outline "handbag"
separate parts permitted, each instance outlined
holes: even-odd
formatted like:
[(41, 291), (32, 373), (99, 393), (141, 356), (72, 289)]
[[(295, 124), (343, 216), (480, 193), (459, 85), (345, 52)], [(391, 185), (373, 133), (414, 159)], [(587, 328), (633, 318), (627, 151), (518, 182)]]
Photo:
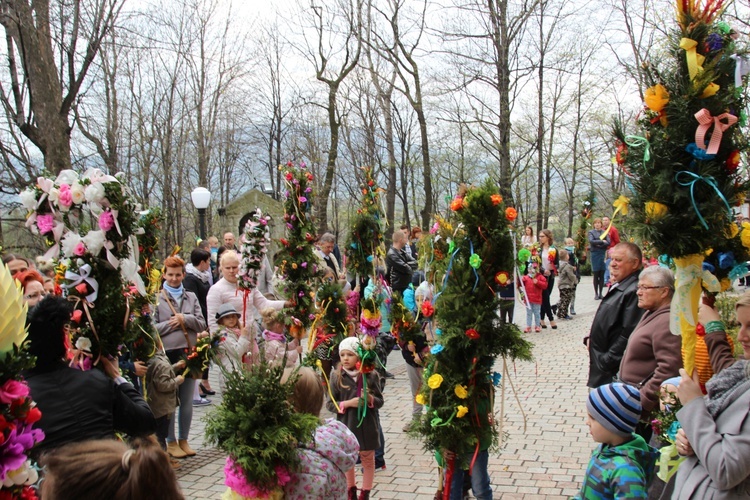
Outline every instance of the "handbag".
[[(188, 333), (184, 322), (182, 319), (178, 318), (179, 323), (185, 337), (188, 347), (189, 353), (192, 349), (192, 348)], [(178, 312), (176, 310), (173, 306), (171, 301), (166, 291), (162, 287), (162, 293), (173, 315), (173, 316), (177, 316)]]

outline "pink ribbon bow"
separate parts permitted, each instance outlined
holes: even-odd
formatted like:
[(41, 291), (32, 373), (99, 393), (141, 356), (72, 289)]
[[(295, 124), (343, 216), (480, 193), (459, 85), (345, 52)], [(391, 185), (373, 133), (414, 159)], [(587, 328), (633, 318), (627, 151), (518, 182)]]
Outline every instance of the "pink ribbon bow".
[[(696, 128), (695, 139), (696, 145), (701, 149), (705, 149), (707, 154), (717, 154), (722, 138), (723, 132), (738, 121), (737, 117), (729, 113), (724, 113), (713, 118), (709, 112), (705, 107), (694, 115), (700, 125)], [(705, 145), (705, 135), (713, 124), (714, 128), (707, 149)], [(725, 124), (722, 120), (726, 120)]]

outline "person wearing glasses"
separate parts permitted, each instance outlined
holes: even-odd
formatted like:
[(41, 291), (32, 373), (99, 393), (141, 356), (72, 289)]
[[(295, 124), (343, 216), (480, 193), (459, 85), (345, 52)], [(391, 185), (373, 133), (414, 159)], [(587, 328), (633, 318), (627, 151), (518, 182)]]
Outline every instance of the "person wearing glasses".
[(678, 376), (682, 363), (680, 352), (681, 346), (681, 337), (670, 332), (669, 321), (672, 297), (674, 293), (674, 276), (669, 269), (658, 266), (645, 268), (640, 274), (637, 287), (638, 307), (646, 312), (630, 336), (620, 366), (618, 381), (635, 386), (639, 389), (642, 410), (640, 420), (635, 432), (640, 435), (648, 442), (652, 433), (649, 416), (654, 409), (658, 407), (658, 396), (662, 383), (667, 379)]
[(44, 280), (40, 273), (34, 270), (28, 270), (17, 273), (13, 278), (21, 283), (24, 299), (30, 309), (38, 304), (47, 294), (44, 285)]
[(595, 315), (589, 335), (582, 340), (588, 348), (590, 360), (588, 387), (595, 388), (612, 382), (618, 371), (628, 339), (643, 315), (644, 310), (639, 308), (637, 290), (642, 254), (638, 246), (629, 242), (621, 242), (611, 250), (612, 261), (610, 267), (611, 278), (614, 282), (608, 293), (603, 297)]

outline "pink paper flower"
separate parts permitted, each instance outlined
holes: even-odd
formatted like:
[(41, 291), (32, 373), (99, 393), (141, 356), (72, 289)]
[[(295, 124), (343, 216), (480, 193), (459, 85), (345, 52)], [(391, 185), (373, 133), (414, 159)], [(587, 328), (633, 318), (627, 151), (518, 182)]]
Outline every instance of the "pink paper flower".
[(29, 393), (29, 388), (26, 384), (9, 378), (0, 389), (0, 402), (4, 404), (9, 404), (18, 399), (25, 398)]
[(114, 219), (113, 215), (111, 211), (104, 211), (99, 217), (98, 221), (100, 229), (106, 232), (110, 230), (114, 227)]
[(77, 256), (83, 256), (86, 252), (86, 247), (84, 243), (83, 242), (79, 242), (75, 247), (73, 253)]
[(62, 184), (59, 189), (59, 193), (58, 202), (61, 206), (68, 207), (72, 206), (73, 202), (71, 190), (70, 186), (67, 184)]
[(43, 214), (37, 216), (36, 222), (39, 232), (43, 235), (53, 230), (54, 224), (54, 220), (52, 214)]

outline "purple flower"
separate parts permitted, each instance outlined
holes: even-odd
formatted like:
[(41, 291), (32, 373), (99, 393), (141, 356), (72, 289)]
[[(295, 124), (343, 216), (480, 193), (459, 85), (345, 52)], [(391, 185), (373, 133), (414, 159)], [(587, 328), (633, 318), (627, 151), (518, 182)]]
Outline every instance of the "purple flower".
[(300, 291), (298, 294), (299, 297), (304, 297), (305, 295), (304, 291)]
[(306, 164), (305, 162), (301, 162), (300, 165), (300, 167), (304, 169), (305, 167), (306, 169)]
[(299, 198), (299, 202), (301, 203), (305, 203), (307, 202), (307, 198), (303, 196), (300, 196)]
[(302, 268), (307, 268), (308, 263), (307, 262), (303, 262), (300, 264)]
[(710, 51), (717, 51), (723, 48), (723, 40), (721, 35), (717, 33), (710, 33), (706, 39), (706, 45)]
[(311, 193), (312, 191), (312, 187), (308, 187), (305, 189), (305, 193)]
[(294, 226), (290, 223), (287, 223), (286, 225), (288, 229), (292, 230)]
[(18, 399), (27, 397), (29, 393), (29, 388), (25, 383), (17, 381), (18, 380), (8, 379), (0, 389), (0, 403), (9, 404)]
[(8, 472), (18, 469), (27, 459), (26, 452), (32, 448), (36, 442), (37, 443), (44, 439), (44, 433), (39, 429), (34, 429), (29, 425), (17, 424), (17, 427), (11, 429), (5, 441), (0, 447), (0, 480), (5, 480)]

